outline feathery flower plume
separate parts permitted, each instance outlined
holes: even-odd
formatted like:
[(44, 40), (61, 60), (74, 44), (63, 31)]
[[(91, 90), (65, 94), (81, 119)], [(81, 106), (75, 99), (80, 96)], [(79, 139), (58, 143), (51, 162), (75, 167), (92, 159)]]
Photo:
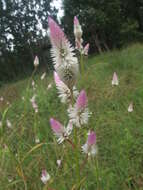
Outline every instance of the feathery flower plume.
[(72, 108), (72, 106), (68, 109), (68, 113), (70, 120), (75, 126), (80, 127), (82, 126), (80, 125), (87, 124), (88, 122), (88, 118), (89, 118), (91, 113), (89, 113), (89, 111), (87, 107), (88, 103), (87, 96), (86, 97), (86, 92), (83, 90), (82, 90), (79, 95), (74, 106)]
[(129, 105), (128, 110), (128, 112), (133, 112), (133, 105), (132, 101)]
[(83, 32), (81, 26), (77, 17), (75, 15), (74, 20), (74, 31), (75, 39), (76, 49), (78, 49), (81, 53), (83, 49), (82, 42), (83, 44), (82, 34)]
[(59, 144), (62, 143), (66, 138), (67, 140), (72, 131), (73, 126), (72, 125), (70, 121), (67, 126), (68, 127), (65, 127), (58, 121), (53, 118), (50, 119), (50, 124), (53, 131), (57, 138), (57, 141)]
[(89, 44), (90, 43), (86, 44), (83, 50), (83, 54), (87, 56), (88, 54), (89, 48)]
[(112, 85), (119, 85), (119, 82), (118, 77), (116, 73), (117, 72), (114, 72), (112, 80)]
[(34, 108), (35, 113), (38, 113), (38, 106), (35, 99), (36, 97), (36, 95), (32, 95), (34, 96), (30, 99), (30, 101), (32, 104), (33, 110)]
[[(56, 86), (58, 90), (59, 98), (60, 98), (62, 103), (67, 103), (67, 102), (69, 103), (71, 99), (71, 91), (66, 84), (63, 83), (60, 79), (57, 73), (55, 71), (54, 74), (54, 78)], [(74, 98), (76, 98), (78, 95), (79, 94), (75, 86), (74, 85), (72, 90)]]
[(50, 16), (48, 20), (49, 24), (50, 34), (50, 38), (52, 45), (52, 50), (51, 50), (54, 62), (54, 65), (55, 69), (59, 76), (62, 81), (70, 88), (75, 84), (77, 77), (79, 71), (78, 62), (77, 58), (75, 56), (74, 49), (71, 45), (69, 41), (67, 39), (64, 33), (57, 23), (56, 23)]
[(38, 56), (35, 56), (34, 62), (34, 66), (37, 67), (39, 64), (39, 60)]
[(44, 72), (41, 76), (41, 80), (43, 80), (45, 78), (46, 74), (46, 72)]
[(82, 149), (84, 153), (88, 154), (88, 156), (92, 155), (95, 156), (97, 152), (96, 139), (96, 135), (94, 131), (90, 131), (88, 134), (87, 142), (82, 146)]
[(46, 182), (49, 181), (51, 177), (50, 176), (48, 172), (44, 169), (42, 171), (41, 180), (44, 184), (48, 183)]

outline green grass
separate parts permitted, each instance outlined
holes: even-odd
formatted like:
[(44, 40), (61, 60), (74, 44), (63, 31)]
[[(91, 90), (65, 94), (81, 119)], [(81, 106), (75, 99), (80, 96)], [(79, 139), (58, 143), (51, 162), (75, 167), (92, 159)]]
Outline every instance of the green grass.
[[(33, 94), (32, 88), (27, 89), (28, 79), (14, 84), (8, 85), (0, 89), (0, 96), (4, 96), (4, 103), (0, 103), (1, 117), (3, 114), (3, 125), (0, 131), (0, 190), (21, 190), (25, 189), (30, 190), (73, 190), (77, 189), (86, 190), (143, 190), (143, 44), (136, 44), (120, 51), (114, 51), (87, 59), (85, 75), (78, 83), (78, 89), (85, 89), (88, 96), (89, 108), (92, 113), (87, 129), (79, 129), (83, 136), (80, 140), (82, 145), (86, 140), (86, 135), (81, 130), (87, 131), (91, 128), (95, 130), (97, 135), (97, 139), (98, 153), (96, 157), (88, 160), (82, 169), (80, 176), (78, 175), (77, 160), (81, 166), (86, 156), (80, 152), (77, 154), (67, 142), (63, 143), (67, 146), (62, 145), (58, 145), (49, 125), (49, 118), (54, 117), (63, 123), (67, 123), (66, 105), (61, 104), (57, 95), (57, 91), (51, 76), (47, 76), (42, 82), (39, 75), (35, 79), (37, 87), (36, 91), (39, 110), (38, 114), (35, 114), (29, 100)], [(43, 185), (40, 179), (41, 171), (44, 167), (52, 177), (47, 186)], [(114, 71), (116, 71), (119, 78), (119, 86), (112, 87), (111, 83), (112, 77)], [(134, 110), (131, 114), (127, 110), (131, 100), (134, 105)], [(56, 164), (56, 159), (62, 159), (62, 165), (59, 169)], [(12, 124), (12, 129), (7, 128), (6, 123), (6, 119), (10, 120)], [(35, 143), (35, 137), (40, 138), (40, 144)], [(49, 83), (53, 84), (51, 89), (46, 90)], [(7, 110), (7, 100), (11, 105)], [(21, 100), (24, 95), (25, 101)], [(4, 148), (5, 143), (8, 148)], [(6, 113), (4, 116), (4, 110)]]

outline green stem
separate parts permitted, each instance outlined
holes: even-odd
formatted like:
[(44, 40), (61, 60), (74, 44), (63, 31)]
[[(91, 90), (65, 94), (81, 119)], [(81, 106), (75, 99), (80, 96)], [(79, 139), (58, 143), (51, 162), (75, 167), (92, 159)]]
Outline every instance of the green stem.
[(97, 156), (96, 158), (96, 166), (95, 170), (96, 176), (97, 188), (98, 190), (99, 188), (99, 174), (98, 161)]
[(75, 128), (75, 135), (74, 133), (76, 147), (75, 150), (76, 166), (76, 171), (77, 185), (80, 181), (80, 169), (79, 156), (79, 151), (78, 146), (79, 148), (78, 143), (79, 145), (78, 137), (77, 128)]
[(81, 74), (84, 74), (84, 63), (83, 56), (84, 55), (80, 54), (80, 64)]

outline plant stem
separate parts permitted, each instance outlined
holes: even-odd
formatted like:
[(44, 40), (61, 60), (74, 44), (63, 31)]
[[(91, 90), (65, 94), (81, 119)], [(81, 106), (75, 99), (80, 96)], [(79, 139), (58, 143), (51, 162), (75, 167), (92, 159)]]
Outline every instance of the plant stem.
[(73, 149), (77, 148), (76, 147), (70, 139), (66, 139), (68, 143), (69, 142), (71, 144)]
[(81, 74), (84, 74), (84, 65), (83, 56), (84, 55), (80, 54), (80, 64)]

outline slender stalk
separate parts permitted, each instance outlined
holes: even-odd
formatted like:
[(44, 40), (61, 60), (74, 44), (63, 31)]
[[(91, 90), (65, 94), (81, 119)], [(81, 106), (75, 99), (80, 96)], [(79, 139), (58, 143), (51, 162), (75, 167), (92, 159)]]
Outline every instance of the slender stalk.
[(99, 173), (98, 160), (96, 156), (96, 166), (95, 171), (97, 184), (97, 189), (99, 189)]
[(83, 170), (87, 162), (88, 158), (88, 154), (86, 154), (86, 156), (83, 162), (80, 167), (80, 172)]
[(67, 141), (67, 143), (68, 141), (70, 145), (71, 144), (73, 149), (77, 148), (76, 147), (70, 139), (66, 139)]
[(84, 55), (80, 54), (80, 64), (81, 74), (84, 74), (84, 63), (83, 56)]

